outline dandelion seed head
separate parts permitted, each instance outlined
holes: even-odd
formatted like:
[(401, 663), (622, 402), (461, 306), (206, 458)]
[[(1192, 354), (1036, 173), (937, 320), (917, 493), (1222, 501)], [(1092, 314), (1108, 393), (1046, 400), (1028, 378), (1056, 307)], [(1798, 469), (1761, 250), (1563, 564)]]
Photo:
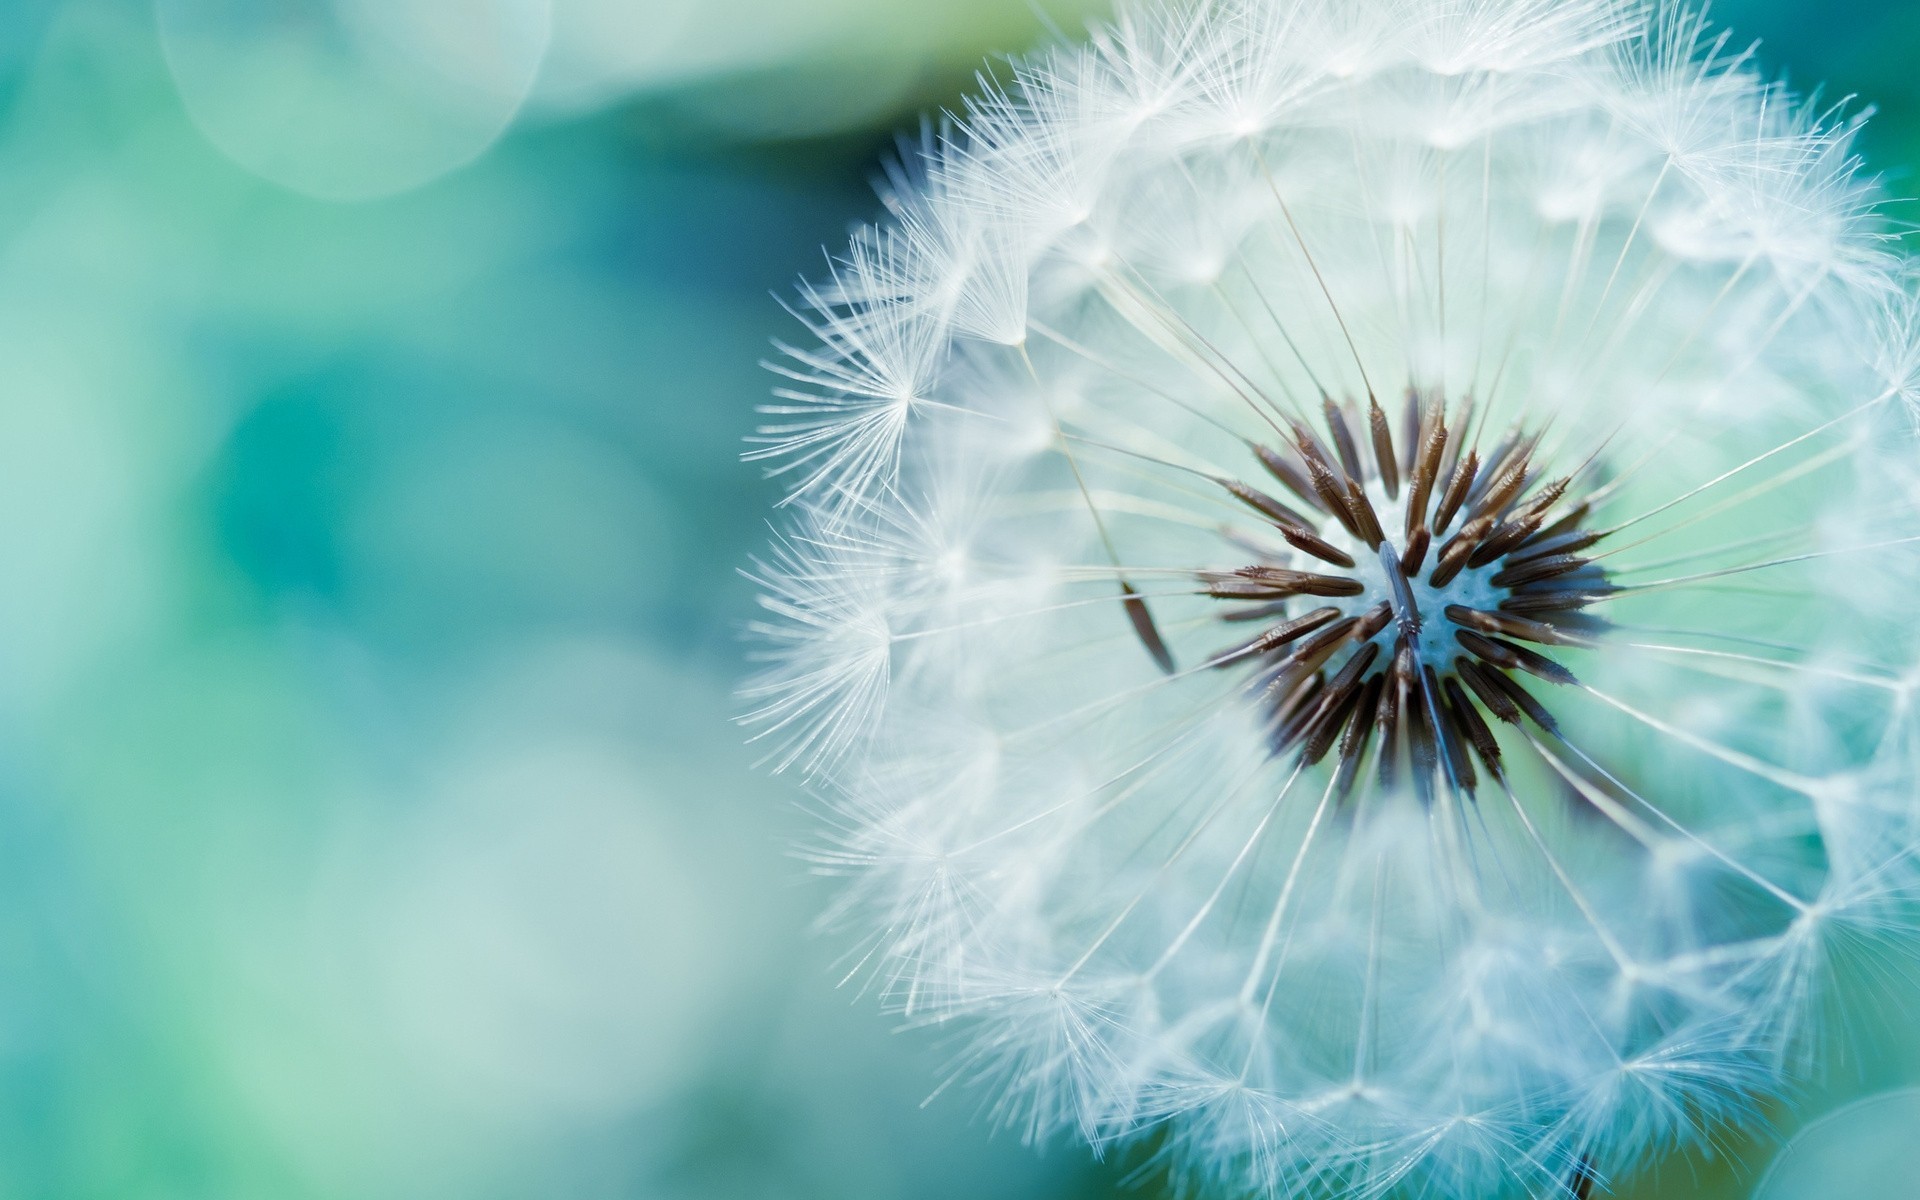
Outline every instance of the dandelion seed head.
[(813, 338), (772, 365), (785, 378), (753, 454), (790, 487), (780, 541), (754, 575), (766, 595), (749, 725), (822, 799), (821, 868), (844, 879), (829, 920), (853, 933), (852, 975), (914, 1021), (965, 1031), (955, 1077), (1027, 1137), (1069, 1132), (1102, 1147), (1154, 1133), (1173, 1170), (1238, 1195), (1582, 1196), (1754, 1112), (1820, 1061), (1833, 971), (1887, 953), (1911, 929), (1916, 888), (1914, 585), (1920, 570), (1913, 398), (1920, 393), (1920, 306), (1852, 153), (1855, 117), (1811, 108), (1755, 74), (1748, 55), (1684, 9), (1607, 0), (1191, 0), (1132, 6), (1080, 46), (1049, 49), (905, 147), (883, 190), (887, 220), (859, 234), (793, 305)]

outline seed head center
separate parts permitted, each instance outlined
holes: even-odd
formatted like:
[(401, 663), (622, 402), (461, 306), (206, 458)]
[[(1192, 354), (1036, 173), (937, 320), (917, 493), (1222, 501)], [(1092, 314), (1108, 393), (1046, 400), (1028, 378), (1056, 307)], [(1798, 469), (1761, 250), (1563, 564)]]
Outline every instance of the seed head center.
[(1424, 797), (1441, 784), (1470, 793), (1482, 772), (1503, 779), (1503, 761), (1494, 726), (1530, 723), (1553, 735), (1557, 722), (1519, 679), (1526, 675), (1564, 686), (1576, 681), (1552, 650), (1590, 644), (1605, 625), (1588, 607), (1612, 590), (1602, 567), (1583, 553), (1604, 535), (1588, 528), (1573, 476), (1543, 480), (1535, 470), (1541, 437), (1520, 426), (1509, 428), (1482, 456), (1469, 402), (1458, 407), (1451, 430), (1443, 404), (1409, 388), (1398, 443), (1380, 404), (1370, 399), (1364, 421), (1353, 404), (1324, 404), (1324, 436), (1300, 421), (1283, 444), (1250, 447), (1263, 469), (1289, 494), (1285, 500), (1237, 479), (1219, 481), (1288, 546), (1238, 570), (1200, 572), (1209, 594), (1229, 605), (1221, 614), (1226, 622), (1253, 624), (1260, 632), (1212, 659), (1215, 666), (1249, 669), (1273, 752), (1316, 763), (1338, 748), (1338, 783), (1346, 795), (1369, 756), (1383, 784), (1406, 774)]

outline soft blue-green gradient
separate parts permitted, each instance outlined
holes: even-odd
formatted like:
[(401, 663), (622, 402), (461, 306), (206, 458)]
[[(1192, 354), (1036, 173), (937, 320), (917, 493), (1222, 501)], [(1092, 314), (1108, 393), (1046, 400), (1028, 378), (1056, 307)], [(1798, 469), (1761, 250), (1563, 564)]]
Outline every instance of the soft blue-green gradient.
[[(787, 849), (807, 821), (794, 786), (757, 773), (732, 719), (752, 590), (736, 571), (760, 545), (774, 491), (737, 457), (770, 381), (756, 363), (790, 326), (772, 297), (875, 208), (867, 183), (895, 130), (957, 97), (981, 59), (1042, 37), (1038, 9), (1010, 0), (11, 0), (0, 22), (0, 1197), (922, 1200), (1143, 1195), (1072, 1145), (1036, 1153), (988, 1130), (981, 1096), (956, 1087), (925, 1107), (949, 1045), (901, 1032), (838, 980), (837, 945), (806, 934), (825, 893)], [(1881, 0), (1833, 13), (1783, 0), (1728, 0), (1715, 17), (1767, 42), (1769, 60), (1885, 105), (1866, 145), (1901, 191), (1920, 156), (1920, 10)], [(1763, 1138), (1662, 1170), (1636, 1196), (1746, 1196), (1775, 1145)], [(1912, 1048), (1841, 1066), (1831, 1098), (1920, 1077)], [(1092, 6), (1041, 0), (1048, 17), (1071, 30)], [(1864, 1003), (1905, 1044), (1902, 1016)]]

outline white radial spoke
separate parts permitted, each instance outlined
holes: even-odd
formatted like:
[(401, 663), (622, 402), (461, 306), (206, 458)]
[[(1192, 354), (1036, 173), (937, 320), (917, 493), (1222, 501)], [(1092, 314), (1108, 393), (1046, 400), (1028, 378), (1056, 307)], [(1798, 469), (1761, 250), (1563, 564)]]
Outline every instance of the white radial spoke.
[(1615, 534), (1680, 505), (1804, 442), (1813, 439), (1854, 418), (1869, 412), (1893, 398), (1898, 392), (1891, 389), (1823, 423), (1744, 461), (1699, 485), (1649, 510), (1612, 526), (1607, 533)]
[[(1134, 311), (1142, 314), (1159, 326), (1162, 335), (1171, 337), (1202, 368), (1211, 373), (1277, 434), (1284, 433), (1273, 417), (1279, 411), (1269, 399), (1260, 394), (1256, 385), (1177, 310), (1151, 294), (1142, 295), (1138, 289), (1148, 285), (1131, 283), (1115, 271), (1105, 272), (1107, 284), (1103, 291), (1113, 309), (1143, 333), (1158, 342), (1152, 331), (1133, 318)], [(1115, 302), (1116, 294), (1128, 301), (1131, 308)]]
[[(1249, 970), (1243, 981), (1239, 997), (1242, 1004), (1250, 1003), (1260, 979), (1268, 973), (1268, 962), (1274, 951), (1301, 872), (1330, 807), (1334, 794), (1335, 780), (1330, 777), (1286, 874), (1264, 927)], [(1269, 986), (1266, 1003), (1270, 1004), (1272, 991)]]
[(1258, 777), (1262, 770), (1256, 768), (1230, 788), (1220, 789), (1201, 817), (1155, 870), (1147, 883), (1123, 907), (1086, 950), (1066, 970), (1055, 986), (1063, 986), (1082, 970), (1098, 952), (1119, 930), (1139, 907), (1160, 888), (1168, 873), (1230, 807), (1242, 789)]
[(1529, 306), (1539, 290), (1549, 257), (1548, 253), (1552, 240), (1552, 228), (1542, 222), (1537, 234), (1527, 275), (1519, 291), (1523, 303), (1514, 310), (1506, 343), (1486, 391), (1486, 398), (1490, 403), (1496, 400), (1507, 371), (1520, 347), (1525, 331), (1525, 322), (1534, 315)]
[(1150, 979), (1158, 975), (1186, 944), (1217, 905), (1229, 884), (1237, 875), (1259, 842), (1301, 773), (1304, 764), (1296, 764), (1229, 865), (1220, 874), (1220, 878), (1205, 902), (1145, 974)]
[(1638, 964), (1600, 917), (1592, 904), (1574, 881), (1538, 831), (1523, 805), (1502, 780), (1501, 789), (1532, 844), (1622, 973), (1638, 974)]
[(1555, 308), (1555, 318), (1546, 342), (1547, 355), (1552, 358), (1559, 349), (1566, 322), (1571, 312), (1574, 296), (1586, 279), (1586, 271), (1599, 223), (1589, 214), (1583, 214), (1569, 247), (1569, 259), (1562, 273), (1562, 285)]
[(1623, 585), (1612, 595), (1625, 596), (1674, 588), (1776, 567), (1891, 549), (1920, 542), (1920, 534), (1856, 546), (1839, 547), (1793, 555), (1643, 583)]
[(1594, 304), (1593, 311), (1580, 342), (1581, 347), (1590, 339), (1609, 298), (1662, 185), (1667, 178), (1673, 164), (1671, 155), (1665, 157), (1661, 167), (1638, 209), (1609, 271), (1605, 282)]
[(1168, 403), (1183, 412), (1212, 426), (1225, 434), (1238, 440), (1244, 440), (1246, 435), (1228, 425), (1217, 417), (1202, 410), (1132, 373), (1124, 371), (1108, 357), (1099, 354), (1064, 334), (1037, 320), (1029, 319), (1029, 329), (1140, 391)]
[[(1117, 513), (1215, 533), (1221, 529), (1222, 519), (1216, 510), (1225, 511), (1227, 506), (1216, 496), (1154, 480), (1156, 490), (1174, 491), (1207, 505), (1207, 514), (1184, 508), (1168, 500), (1154, 499), (1095, 485), (1090, 491), (1104, 512)], [(1058, 514), (1068, 511), (1077, 512), (1084, 502), (1078, 492), (1036, 490), (1023, 497), (1023, 503), (1001, 505), (996, 515), (1013, 517)]]
[[(1725, 848), (1708, 841), (1608, 772), (1576, 745), (1563, 737), (1561, 742), (1593, 770), (1686, 841), (1797, 912), (1806, 910), (1805, 903), (1734, 857)], [(1657, 849), (1661, 843), (1658, 834), (1620, 805), (1615, 797), (1574, 771), (1533, 734), (1527, 733), (1529, 743), (1564, 781), (1575, 788), (1586, 801), (1649, 851)]]
[(1649, 714), (1587, 684), (1581, 684), (1581, 689), (1651, 729), (1729, 765), (1788, 790), (1807, 796), (1817, 795), (1817, 781), (1751, 755), (1738, 751)]
[(1367, 958), (1354, 1055), (1352, 1085), (1357, 1092), (1362, 1088), (1368, 1073), (1374, 1033), (1375, 1011), (1381, 948), (1383, 914), (1382, 895), (1384, 880), (1384, 863), (1376, 863), (1370, 901)]
[[(1603, 558), (1650, 543), (1769, 494), (1825, 467), (1844, 460), (1853, 453), (1854, 447), (1843, 444), (1810, 457), (1730, 496), (1724, 498), (1682, 521), (1631, 542), (1616, 546), (1595, 557)], [(1731, 549), (1736, 544), (1747, 544), (1761, 539), (1749, 539), (1748, 543), (1720, 544), (1717, 549)]]
[(1681, 264), (1672, 258), (1644, 264), (1632, 298), (1605, 342), (1582, 369), (1587, 372), (1597, 372), (1605, 368), (1610, 359), (1624, 346), (1631, 344), (1642, 317), (1654, 309), (1653, 302), (1678, 272)]
[(1673, 350), (1667, 362), (1653, 381), (1655, 386), (1664, 381), (1666, 377), (1681, 360), (1694, 343), (1712, 324), (1715, 313), (1743, 280), (1756, 261), (1755, 256), (1749, 255), (1726, 281), (1711, 301), (1699, 315), (1687, 334)]
[(1250, 143), (1257, 162), (1287, 228), (1305, 261), (1341, 332), (1359, 373), (1364, 391), (1371, 398), (1377, 394), (1368, 377), (1364, 362), (1354, 338), (1326, 280), (1307, 245), (1279, 187), (1278, 182), (1257, 143)]
[[(1105, 605), (1123, 604), (1129, 597), (1117, 593), (1060, 602), (1040, 607), (994, 614), (974, 620), (892, 634), (890, 640), (897, 643), (949, 635), (953, 633), (1054, 614), (1074, 609)], [(1135, 593), (1138, 599), (1162, 599), (1174, 597), (1194, 597), (1208, 595), (1204, 589), (1169, 589), (1159, 591)], [(1114, 572), (1124, 572), (1125, 567), (1108, 568)]]
[[(1608, 637), (1605, 646), (1620, 646), (1681, 659), (1705, 659), (1720, 662), (1747, 664), (1795, 674), (1832, 679), (1891, 692), (1902, 691), (1900, 681), (1894, 677), (1868, 674), (1806, 663), (1770, 659), (1762, 656), (1659, 643), (1637, 642)], [(1775, 681), (1774, 686), (1789, 687), (1798, 686), (1790, 681)], [(1739, 679), (1738, 674), (1725, 677)]]
[(1247, 282), (1275, 330), (1280, 336), (1317, 393), (1321, 395), (1330, 394), (1325, 384), (1314, 370), (1308, 355), (1301, 350), (1291, 331), (1282, 320), (1274, 304), (1253, 269), (1246, 263), (1244, 254), (1237, 254), (1236, 259)]
[[(1159, 453), (1131, 448), (1081, 434), (1068, 433), (1063, 435), (1065, 440), (1077, 445), (1127, 457), (1137, 461), (1153, 464), (1170, 470), (1205, 479), (1216, 480), (1221, 477), (1219, 469), (1208, 465), (1196, 466), (1190, 463), (1180, 463)], [(1119, 432), (1133, 432), (1132, 428), (1124, 428)], [(1166, 447), (1178, 453), (1178, 447)], [(1116, 425), (1123, 423), (1113, 420)]]
[(1019, 832), (1062, 812), (1078, 807), (1088, 799), (1118, 788), (1115, 794), (1099, 804), (1070, 833), (1074, 836), (1084, 836), (1098, 822), (1143, 792), (1163, 764), (1189, 748), (1191, 741), (1214, 711), (1210, 704), (1200, 704), (1148, 732), (1155, 748), (1094, 785), (959, 848), (955, 855), (971, 854), (999, 839)]
[[(1194, 676), (1203, 675), (1232, 658), (1231, 650), (1190, 667), (1165, 674), (1147, 682), (1092, 701), (1030, 725), (1010, 730), (1005, 735), (1010, 739), (1025, 739), (1047, 732), (1058, 732), (1062, 726), (1071, 726), (1091, 717), (1097, 717), (1153, 693), (1172, 686)], [(1212, 702), (1217, 706), (1230, 702), (1230, 698), (1243, 689), (1243, 685), (1236, 683), (1226, 692), (1213, 698)]]
[[(1810, 536), (1817, 532), (1817, 526), (1810, 523), (1785, 528), (1733, 541), (1715, 542), (1658, 558), (1635, 563), (1613, 565), (1608, 568), (1609, 578), (1696, 563), (1706, 559), (1718, 558), (1753, 548), (1771, 546)], [(1617, 547), (1609, 552), (1589, 556), (1597, 562), (1630, 547)]]

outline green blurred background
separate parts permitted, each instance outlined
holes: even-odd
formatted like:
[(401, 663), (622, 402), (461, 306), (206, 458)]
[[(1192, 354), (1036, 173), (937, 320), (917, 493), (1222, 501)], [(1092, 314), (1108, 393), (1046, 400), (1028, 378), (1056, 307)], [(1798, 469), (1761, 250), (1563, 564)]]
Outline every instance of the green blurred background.
[[(1035, 1153), (985, 1128), (978, 1097), (954, 1092), (923, 1108), (946, 1051), (939, 1038), (901, 1034), (835, 978), (836, 946), (806, 933), (824, 894), (786, 847), (806, 821), (793, 785), (758, 774), (731, 718), (752, 591), (736, 571), (763, 540), (773, 490), (737, 457), (769, 382), (756, 363), (789, 324), (772, 297), (877, 207), (867, 186), (896, 129), (959, 97), (983, 56), (1033, 45), (1043, 20), (1024, 0), (5, 0), (0, 6), (0, 1185), (4, 1197), (862, 1199), (1140, 1195), (1072, 1145)], [(1841, 13), (1784, 0), (1720, 0), (1715, 17), (1765, 41), (1769, 63), (1883, 105), (1867, 148), (1901, 191), (1920, 156), (1920, 13), (1905, 0), (1866, 0)], [(1771, 1144), (1755, 1144), (1740, 1163), (1672, 1166), (1639, 1195), (1744, 1195)], [(1833, 1096), (1914, 1076), (1910, 1051), (1831, 1086)], [(1094, 5), (1038, 0), (1070, 30)]]

